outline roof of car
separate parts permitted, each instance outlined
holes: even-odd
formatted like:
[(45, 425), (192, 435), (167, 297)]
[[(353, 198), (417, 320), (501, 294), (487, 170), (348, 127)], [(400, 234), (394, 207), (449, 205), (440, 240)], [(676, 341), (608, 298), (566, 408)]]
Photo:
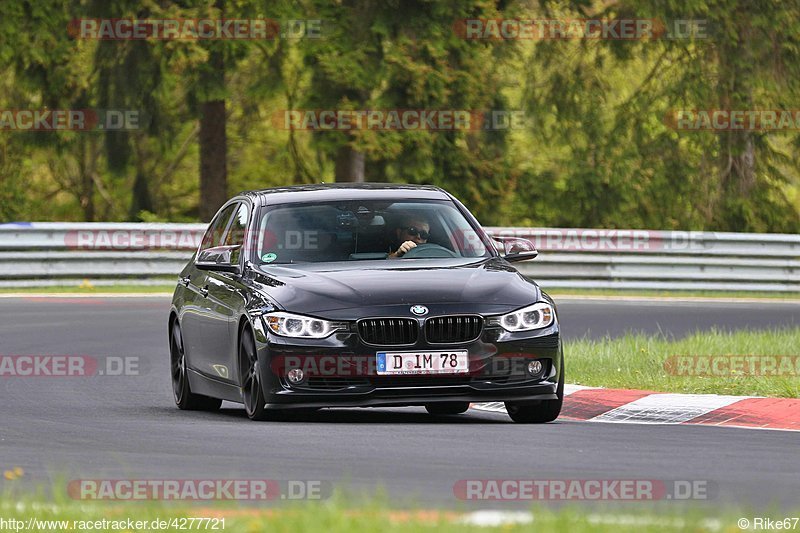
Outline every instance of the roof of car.
[(440, 188), (429, 185), (399, 184), (389, 183), (327, 183), (287, 186), (242, 192), (241, 195), (261, 197), (267, 203), (308, 202), (331, 200), (348, 200), (392, 198), (401, 197), (407, 199), (449, 199), (448, 194)]

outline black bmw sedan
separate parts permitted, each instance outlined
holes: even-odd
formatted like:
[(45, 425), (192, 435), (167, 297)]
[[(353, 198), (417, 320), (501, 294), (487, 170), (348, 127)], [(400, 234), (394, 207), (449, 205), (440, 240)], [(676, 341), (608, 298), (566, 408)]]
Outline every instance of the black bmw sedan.
[(561, 411), (564, 386), (563, 353), (555, 303), (532, 281), (522, 276), (511, 263), (535, 257), (537, 252), (529, 240), (509, 238), (494, 241), (457, 199), (438, 187), (383, 184), (320, 184), (245, 192), (226, 202), (212, 220), (196, 253), (182, 271), (174, 294), (169, 319), (171, 374), (175, 402), (180, 409), (217, 410), (223, 400), (243, 403), (249, 419), (260, 420), (328, 407), (423, 406), (434, 416), (465, 413), (472, 402), (503, 402), (515, 422), (540, 423), (555, 420)]

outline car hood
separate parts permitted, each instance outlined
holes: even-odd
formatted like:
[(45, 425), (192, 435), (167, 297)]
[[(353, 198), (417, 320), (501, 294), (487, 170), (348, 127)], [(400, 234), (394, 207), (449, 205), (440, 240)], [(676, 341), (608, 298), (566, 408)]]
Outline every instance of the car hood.
[(397, 261), (364, 261), (355, 263), (301, 264), (289, 266), (259, 266), (253, 280), (266, 295), (288, 311), (311, 314), (332, 318), (346, 318), (352, 315), (345, 310), (358, 309), (361, 316), (374, 313), (396, 312), (396, 307), (408, 310), (410, 306), (420, 304), (429, 307), (432, 315), (438, 312), (467, 312), (498, 313), (512, 310), (537, 301), (541, 294), (536, 284), (524, 277), (506, 262), (497, 258), (469, 263), (459, 260), (416, 260), (412, 263)]

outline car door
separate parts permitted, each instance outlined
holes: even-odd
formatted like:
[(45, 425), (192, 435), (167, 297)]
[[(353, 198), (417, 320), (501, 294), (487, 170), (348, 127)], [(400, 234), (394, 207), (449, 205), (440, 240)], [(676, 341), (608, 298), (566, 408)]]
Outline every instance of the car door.
[[(206, 326), (208, 335), (214, 337), (207, 340), (209, 348), (208, 363), (216, 379), (236, 383), (236, 358), (238, 354), (238, 320), (245, 304), (244, 287), (241, 283), (241, 276), (235, 273), (208, 271), (206, 281), (208, 307), (214, 311), (209, 313)], [(231, 250), (230, 263), (242, 266), (246, 257), (244, 245), (251, 209), (247, 202), (240, 202), (225, 233), (222, 246)]]
[[(215, 299), (209, 299), (211, 272), (201, 270), (193, 266), (187, 280), (187, 296), (181, 319), (187, 363), (190, 368), (208, 376), (220, 376), (213, 368), (214, 352), (229, 342), (226, 320)], [(206, 250), (222, 246), (228, 229), (239, 205), (239, 201), (226, 204), (213, 219), (201, 242), (197, 256)], [(214, 277), (211, 284), (217, 283)]]

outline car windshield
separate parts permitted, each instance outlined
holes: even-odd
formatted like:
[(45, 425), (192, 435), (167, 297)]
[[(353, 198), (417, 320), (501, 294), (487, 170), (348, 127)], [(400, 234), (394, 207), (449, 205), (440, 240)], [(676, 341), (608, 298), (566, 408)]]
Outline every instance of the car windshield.
[(254, 245), (256, 262), (262, 264), (282, 264), (308, 262), (324, 262), (392, 259), (391, 255), (407, 240), (414, 240), (413, 249), (402, 255), (402, 260), (441, 258), (479, 258), (492, 256), (477, 228), (473, 227), (453, 203), (448, 201), (398, 200), (337, 201), (309, 204), (292, 204), (265, 208), (259, 215)]

